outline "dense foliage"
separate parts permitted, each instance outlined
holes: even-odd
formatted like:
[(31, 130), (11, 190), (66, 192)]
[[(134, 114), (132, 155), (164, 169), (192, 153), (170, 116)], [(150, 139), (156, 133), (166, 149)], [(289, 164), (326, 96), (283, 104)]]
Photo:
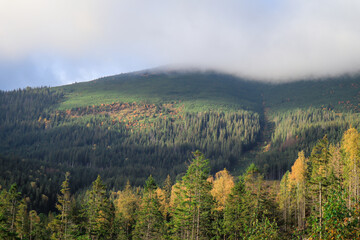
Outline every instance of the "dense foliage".
[[(209, 163), (202, 153), (196, 150), (185, 175), (172, 186), (169, 177), (160, 188), (151, 175), (147, 180), (143, 188), (135, 188), (128, 185), (121, 191), (106, 192), (106, 188), (99, 175), (93, 183), (91, 188), (83, 194), (76, 197), (70, 193), (71, 179), (68, 172), (57, 197), (56, 213), (43, 214), (39, 215), (35, 210), (28, 210), (29, 201), (18, 192), (16, 184), (12, 185), (9, 190), (2, 190), (0, 196), (1, 211), (0, 216), (0, 234), (2, 238), (43, 239), (205, 239), (213, 238), (218, 239), (228, 238), (233, 239), (245, 238), (254, 239), (262, 238), (267, 239), (273, 239), (279, 235), (279, 229), (274, 221), (276, 215), (271, 206), (276, 204), (274, 200), (265, 189), (272, 189), (265, 185), (262, 176), (255, 167), (251, 166), (238, 183), (234, 183), (234, 179), (226, 170), (220, 171), (213, 179), (209, 174)], [(232, 227), (227, 227), (228, 223), (241, 230), (235, 233)], [(250, 212), (242, 212), (237, 211), (238, 206)], [(238, 197), (244, 200), (237, 202)]]
[(34, 203), (37, 209), (47, 212), (54, 203), (59, 181), (59, 172), (70, 171), (75, 178), (73, 185), (76, 191), (89, 185), (91, 179), (99, 173), (106, 175), (106, 183), (111, 187), (120, 188), (129, 180), (132, 184), (141, 185), (148, 174), (153, 174), (158, 179), (164, 179), (169, 173), (173, 178), (185, 170), (183, 163), (188, 160), (190, 152), (199, 149), (209, 155), (212, 170), (216, 171), (224, 167), (232, 167), (242, 153), (254, 145), (259, 135), (260, 127), (260, 116), (256, 113), (240, 110), (232, 112), (186, 112), (182, 103), (151, 104), (143, 103), (115, 103), (81, 107), (65, 110), (58, 110), (55, 105), (63, 101), (63, 91), (46, 88), (21, 90), (10, 92), (1, 92), (0, 118), (2, 119), (0, 126), (0, 145), (2, 177), (0, 183), (6, 186), (14, 182), (18, 183), (21, 191), (35, 197)]
[(55, 204), (64, 172), (70, 172), (72, 177), (71, 191), (75, 193), (84, 192), (98, 174), (102, 175), (105, 184), (111, 189), (123, 188), (128, 180), (132, 186), (141, 186), (150, 174), (158, 181), (163, 181), (168, 174), (173, 179), (181, 179), (185, 170), (185, 164), (193, 152), (198, 149), (208, 157), (211, 175), (225, 167), (233, 174), (241, 175), (253, 161), (264, 174), (264, 179), (280, 179), (286, 171), (290, 169), (299, 151), (303, 149), (306, 156), (310, 154), (318, 139), (327, 134), (329, 141), (334, 144), (340, 141), (342, 134), (351, 126), (359, 128), (359, 76), (344, 76), (324, 81), (305, 81), (283, 84), (269, 84), (247, 81), (228, 75), (211, 72), (168, 72), (144, 71), (107, 77), (86, 83), (80, 83), (54, 88), (26, 89), (0, 93), (0, 185), (8, 188), (16, 182), (20, 191), (31, 199), (31, 209), (45, 213), (56, 210)]
[(3, 189), (0, 194), (0, 235), (2, 239), (297, 239), (301, 238), (316, 239), (358, 239), (360, 223), (360, 184), (359, 180), (360, 170), (360, 135), (356, 129), (350, 128), (345, 132), (339, 145), (330, 144), (326, 136), (319, 140), (308, 157), (301, 151), (290, 171), (285, 174), (280, 183), (265, 181), (259, 169), (253, 164), (248, 167), (245, 173), (235, 180), (226, 169), (218, 172), (213, 176), (209, 174), (209, 162), (200, 151), (193, 152), (193, 158), (189, 164), (185, 175), (172, 184), (169, 176), (160, 187), (150, 174), (143, 188), (127, 186), (120, 191), (108, 191), (100, 176), (92, 183), (91, 188), (81, 195), (72, 195), (70, 191), (73, 179), (69, 173), (65, 173), (65, 179), (57, 196), (56, 211), (45, 215), (31, 209), (31, 199), (19, 192), (16, 183), (8, 189)]

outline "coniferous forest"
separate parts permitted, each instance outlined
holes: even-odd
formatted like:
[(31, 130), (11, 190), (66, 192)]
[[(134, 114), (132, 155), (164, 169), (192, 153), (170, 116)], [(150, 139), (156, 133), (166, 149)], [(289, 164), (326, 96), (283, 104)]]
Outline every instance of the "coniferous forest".
[(359, 163), (360, 150), (359, 129), (360, 84), (358, 76), (343, 76), (332, 79), (281, 84), (268, 84), (245, 80), (215, 72), (199, 73), (161, 73), (144, 71), (135, 73), (112, 76), (89, 82), (53, 88), (28, 88), (0, 93), (0, 239), (303, 239), (359, 239), (360, 206)]
[(63, 179), (55, 207), (57, 211), (39, 214), (34, 210), (29, 209), (29, 198), (23, 197), (14, 183), (9, 189), (2, 189), (0, 196), (0, 235), (2, 239), (297, 239), (301, 238), (318, 239), (358, 239), (360, 235), (360, 198), (359, 174), (360, 133), (355, 129), (351, 128), (344, 133), (340, 144), (330, 144), (326, 136), (319, 140), (308, 157), (301, 151), (290, 170), (285, 173), (280, 182), (265, 180), (262, 172), (252, 163), (241, 176), (235, 178), (225, 168), (211, 176), (208, 159), (199, 151), (193, 152), (185, 174), (176, 181), (169, 176), (160, 184), (150, 175), (141, 187), (132, 186), (129, 182), (120, 190), (108, 190), (99, 174), (87, 191), (74, 195), (71, 190), (72, 175), (68, 172), (63, 175)]

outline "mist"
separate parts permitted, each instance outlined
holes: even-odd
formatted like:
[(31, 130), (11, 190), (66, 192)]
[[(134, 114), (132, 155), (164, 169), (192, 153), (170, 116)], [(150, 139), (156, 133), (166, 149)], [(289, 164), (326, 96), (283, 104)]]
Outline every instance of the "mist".
[(338, 1), (332, 0), (322, 1), (286, 0), (232, 1), (199, 0), (195, 1), (186, 0), (176, 1), (115, 0), (101, 1), (97, 0), (59, 1), (36, 0), (24, 1), (12, 1), (0, 0), (0, 89), (7, 90), (29, 86), (53, 86), (89, 80), (109, 75), (151, 68), (166, 65), (216, 70), (257, 80), (281, 82), (359, 72), (360, 66), (360, 2), (353, 0)]

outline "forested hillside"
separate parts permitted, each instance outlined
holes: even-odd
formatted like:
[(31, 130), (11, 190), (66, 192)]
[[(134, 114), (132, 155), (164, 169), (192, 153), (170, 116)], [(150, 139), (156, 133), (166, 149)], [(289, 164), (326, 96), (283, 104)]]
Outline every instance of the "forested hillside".
[(200, 151), (194, 152), (184, 175), (176, 180), (169, 176), (160, 184), (150, 175), (141, 188), (133, 186), (128, 182), (124, 188), (108, 191), (99, 174), (88, 190), (74, 196), (71, 191), (74, 178), (69, 172), (63, 175), (61, 187), (57, 197), (56, 212), (45, 215), (29, 209), (30, 199), (19, 192), (16, 183), (8, 189), (2, 190), (0, 194), (0, 238), (5, 239), (17, 238), (24, 239), (273, 239), (359, 239), (360, 215), (360, 188), (359, 179), (360, 133), (354, 128), (350, 128), (344, 133), (340, 144), (330, 144), (326, 135), (316, 143), (309, 156), (300, 151), (291, 169), (284, 174), (281, 181), (265, 181), (263, 173), (252, 163), (240, 177), (234, 178), (225, 168), (214, 175), (210, 174), (209, 162)]
[(168, 174), (174, 179), (180, 179), (183, 175), (192, 152), (199, 150), (209, 159), (210, 173), (213, 174), (226, 167), (234, 175), (241, 175), (251, 163), (255, 163), (264, 174), (265, 179), (278, 180), (290, 169), (300, 149), (309, 155), (316, 142), (326, 134), (331, 143), (339, 142), (344, 131), (351, 126), (358, 128), (359, 124), (358, 106), (360, 102), (359, 95), (360, 78), (356, 76), (346, 76), (331, 79), (280, 84), (270, 84), (248, 81), (233, 76), (212, 72), (169, 72), (143, 71), (102, 78), (94, 81), (53, 88), (30, 88), (0, 93), (0, 153), (1, 169), (0, 184), (5, 188), (16, 182), (19, 190), (30, 199), (31, 209), (46, 213), (53, 210), (62, 177), (65, 172), (71, 172), (73, 193), (83, 192), (100, 173), (108, 189), (120, 189), (129, 181), (132, 186), (141, 186), (150, 174), (158, 181), (163, 181)]

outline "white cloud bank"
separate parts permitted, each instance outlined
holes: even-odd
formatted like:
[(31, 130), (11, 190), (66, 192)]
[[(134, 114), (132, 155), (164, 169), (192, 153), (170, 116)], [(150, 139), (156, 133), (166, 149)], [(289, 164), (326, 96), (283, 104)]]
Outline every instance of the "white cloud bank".
[(17, 87), (66, 84), (70, 82), (88, 80), (102, 76), (170, 64), (175, 64), (214, 69), (259, 79), (284, 81), (311, 76), (325, 76), (360, 71), (360, 1), (354, 0), (311, 0), (246, 0), (195, 0), (101, 0), (0, 0), (0, 89), (9, 89)]

